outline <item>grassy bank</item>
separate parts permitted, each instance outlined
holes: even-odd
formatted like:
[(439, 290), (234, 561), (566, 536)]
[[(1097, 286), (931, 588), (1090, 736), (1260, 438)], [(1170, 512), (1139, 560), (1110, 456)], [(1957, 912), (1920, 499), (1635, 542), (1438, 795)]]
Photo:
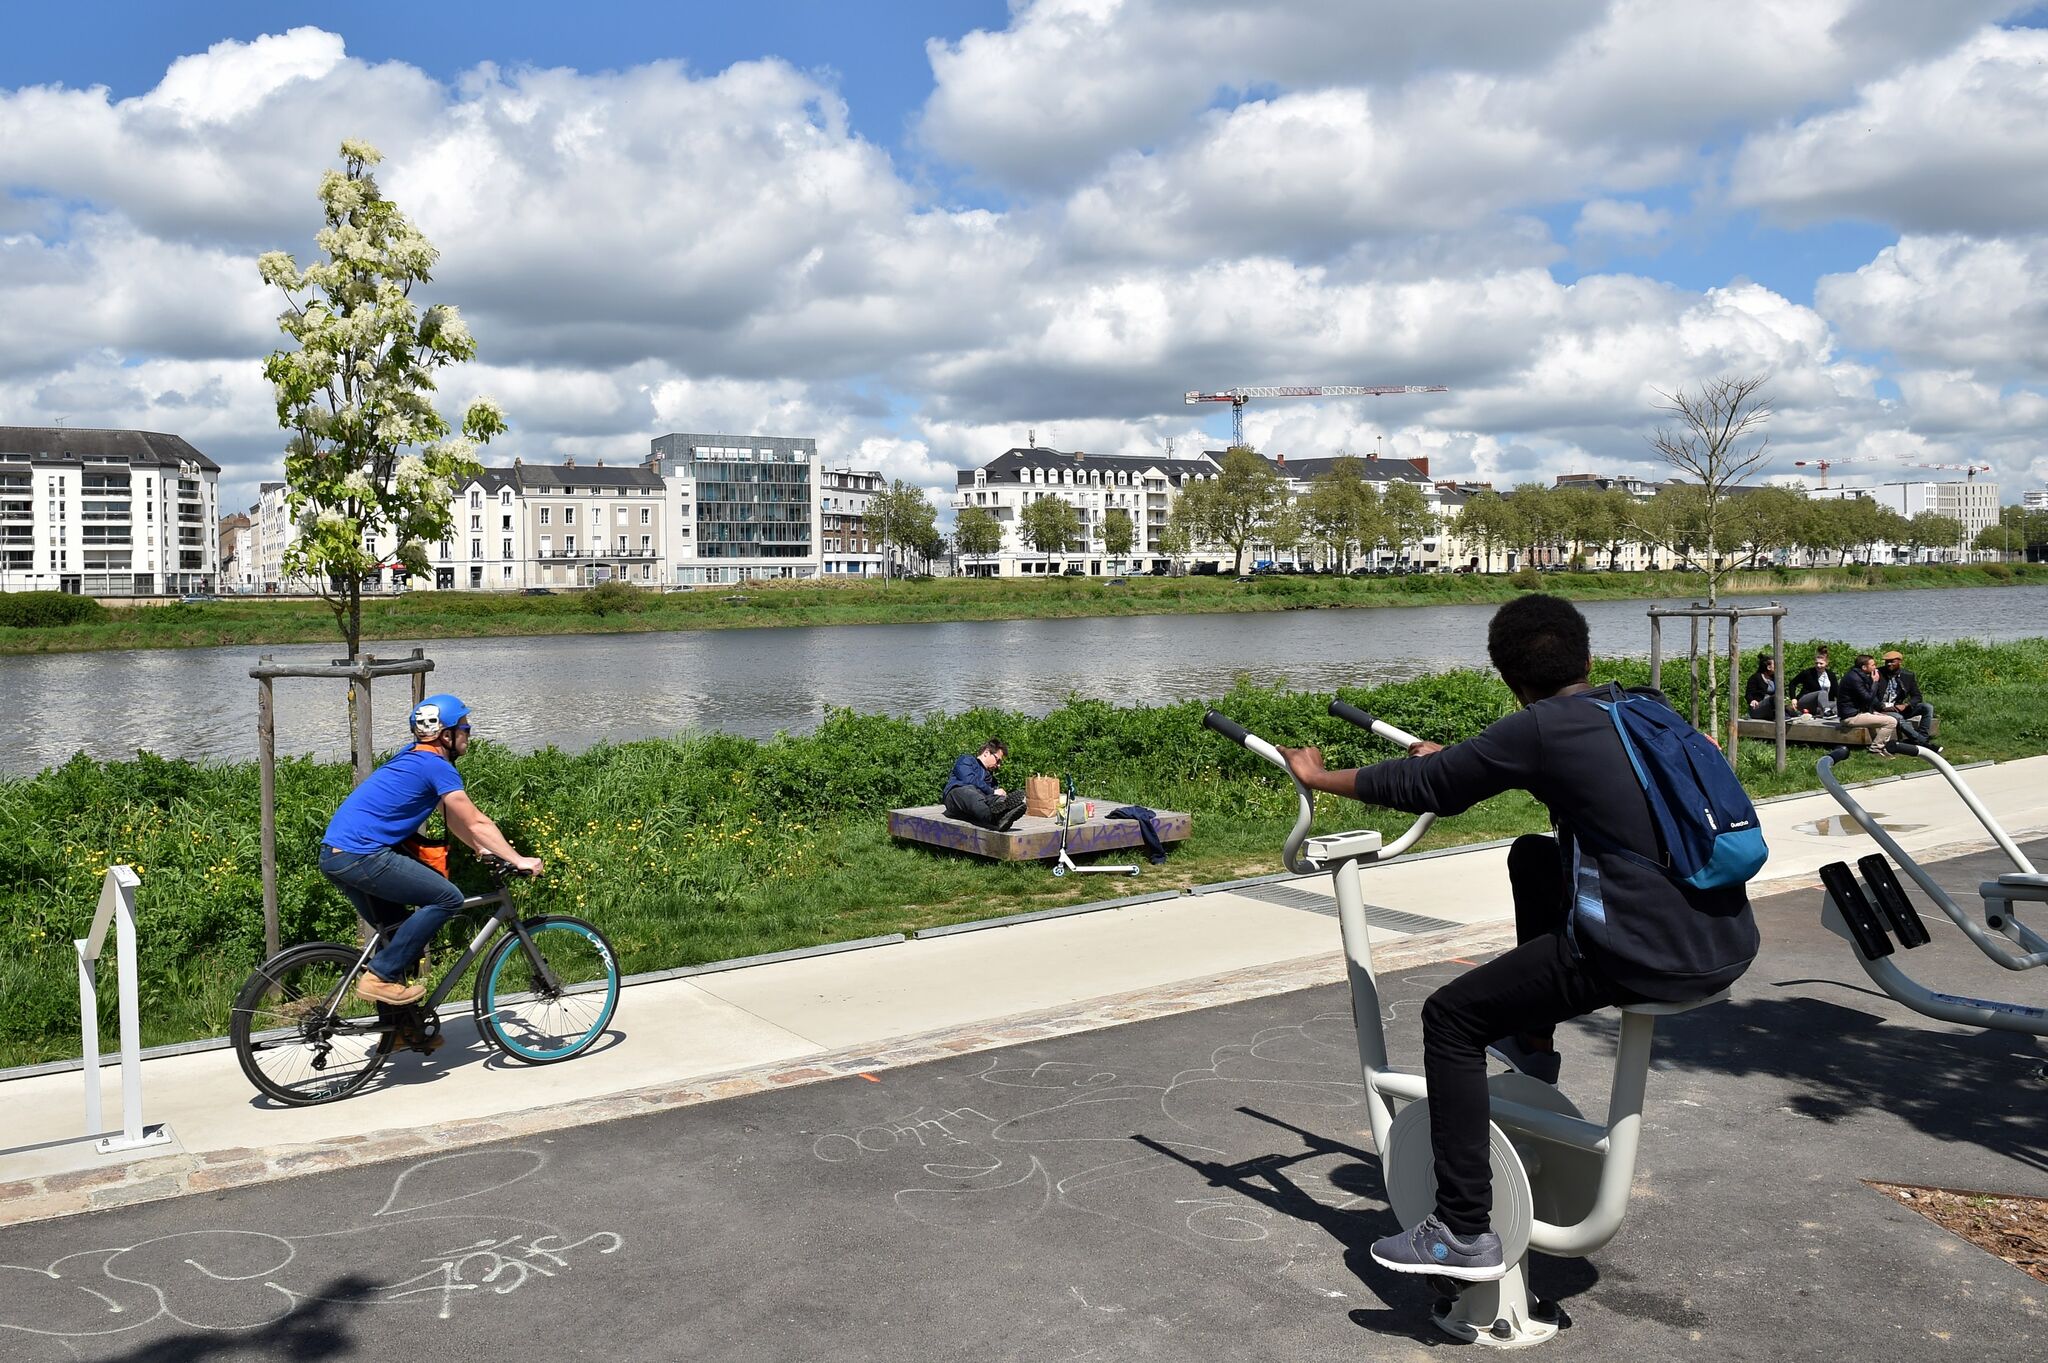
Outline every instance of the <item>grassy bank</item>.
[[(940, 579), (920, 582), (766, 583), (737, 588), (603, 598), (581, 592), (534, 596), (422, 591), (364, 602), (365, 639), (417, 639), (632, 632), (773, 626), (904, 623), (1497, 602), (1535, 587), (1584, 600), (1699, 596), (1697, 575), (1674, 573), (1524, 573), (1509, 575), (1421, 575), (1389, 578), (1263, 577), (1243, 585), (1228, 577), (1132, 578), (1118, 586), (1100, 578)], [(330, 612), (318, 601), (243, 597), (113, 610), (101, 621), (57, 626), (0, 628), (0, 654), (259, 644), (333, 643), (337, 637)], [(1730, 593), (1769, 594), (2048, 583), (2048, 565), (1927, 566), (1911, 568), (1772, 570), (1736, 575)]]
[[(519, 845), (547, 857), (550, 873), (526, 895), (531, 907), (588, 915), (614, 938), (629, 972), (676, 966), (1272, 871), (1293, 810), (1292, 789), (1277, 772), (1199, 728), (1200, 703), (1133, 709), (1080, 700), (1037, 720), (989, 711), (917, 720), (837, 712), (814, 734), (762, 742), (720, 736), (521, 755), (483, 743), (463, 764), (472, 791)], [(0, 780), (0, 1067), (77, 1054), (76, 992), (70, 942), (85, 931), (105, 866), (124, 861), (141, 872), (141, 1010), (150, 1044), (221, 1033), (234, 990), (262, 951), (255, 767), (196, 764), (144, 757), (132, 762), (74, 761), (33, 778)], [(886, 808), (932, 800), (952, 759), (995, 731), (1011, 742), (1010, 781), (1034, 771), (1073, 773), (1084, 793), (1195, 812), (1195, 835), (1163, 866), (1109, 886), (890, 843), (883, 828)], [(1963, 643), (1915, 648), (1914, 663), (1940, 714), (1951, 760), (2007, 759), (2048, 751), (2048, 639), (1992, 646)], [(314, 866), (314, 841), (349, 784), (344, 766), (296, 760), (279, 767), (282, 925), (287, 942), (351, 936), (353, 917)], [(1498, 680), (1469, 670), (1343, 694), (1411, 731), (1448, 740), (1475, 733), (1512, 704)], [(1319, 742), (1337, 766), (1388, 757), (1387, 747), (1324, 715), (1327, 696), (1238, 685), (1217, 706), (1278, 742)], [(1429, 846), (1479, 841), (1543, 827), (1543, 812), (1527, 797), (1511, 794), (1436, 825)], [(1814, 787), (1810, 749), (1782, 776), (1772, 770), (1770, 745), (1752, 743), (1740, 755), (1744, 779), (1758, 796)], [(1322, 827), (1402, 826), (1404, 819), (1323, 800)], [(1596, 677), (1643, 680), (1641, 662), (1601, 662)], [(1877, 775), (1877, 760), (1856, 758), (1849, 774)]]

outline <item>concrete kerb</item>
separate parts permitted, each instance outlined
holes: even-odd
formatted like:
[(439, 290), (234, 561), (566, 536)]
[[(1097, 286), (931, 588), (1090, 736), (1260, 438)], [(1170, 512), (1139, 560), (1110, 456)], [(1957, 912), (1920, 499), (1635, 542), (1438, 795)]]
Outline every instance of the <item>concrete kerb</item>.
[[(1340, 951), (1329, 953), (1075, 1003), (1061, 1008), (1008, 1016), (808, 1057), (473, 1120), (437, 1129), (391, 1128), (304, 1145), (233, 1149), (158, 1157), (121, 1166), (57, 1173), (0, 1185), (0, 1227), (369, 1164), (664, 1111), (759, 1092), (908, 1066), (1053, 1037), (1080, 1033), (1343, 981), (1347, 971)], [(1378, 948), (1377, 963), (1384, 970), (1408, 969), (1463, 955), (1491, 953), (1513, 945), (1513, 924), (1495, 923), (1404, 939)]]

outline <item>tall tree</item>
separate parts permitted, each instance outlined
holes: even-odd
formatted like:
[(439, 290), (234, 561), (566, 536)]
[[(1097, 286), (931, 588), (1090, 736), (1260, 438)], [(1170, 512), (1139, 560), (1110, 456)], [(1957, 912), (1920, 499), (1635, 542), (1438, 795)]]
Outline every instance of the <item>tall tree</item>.
[(1908, 562), (1916, 561), (1922, 549), (1960, 549), (1964, 528), (1960, 520), (1931, 511), (1916, 514), (1908, 519), (1906, 541)]
[(1405, 561), (1411, 559), (1411, 547), (1431, 535), (1436, 527), (1425, 496), (1418, 484), (1403, 479), (1389, 481), (1379, 500), (1385, 523), (1385, 538), (1396, 547), (1397, 560)]
[(1122, 508), (1109, 508), (1104, 513), (1101, 528), (1101, 535), (1105, 553), (1120, 565), (1131, 553), (1136, 540), (1136, 526), (1129, 512)]
[(994, 556), (1001, 551), (1004, 536), (1001, 523), (988, 509), (980, 507), (966, 507), (961, 510), (956, 518), (954, 544), (957, 552), (964, 556), (983, 557)]
[(896, 549), (911, 548), (936, 538), (936, 510), (923, 490), (899, 478), (888, 487), (870, 496), (864, 518), (870, 530), (878, 536), (882, 544), (884, 583), (891, 576)]
[[(1697, 390), (1660, 391), (1660, 408), (1670, 419), (1651, 436), (1655, 452), (1675, 473), (1696, 483), (1700, 492), (1682, 526), (1689, 542), (1696, 548), (1695, 568), (1704, 578), (1708, 606), (1717, 606), (1723, 579), (1736, 567), (1731, 554), (1731, 526), (1727, 523), (1730, 492), (1744, 483), (1765, 463), (1769, 442), (1762, 430), (1772, 414), (1772, 405), (1764, 393), (1768, 374), (1725, 375), (1704, 382)], [(1706, 647), (1709, 733), (1719, 728), (1718, 660), (1714, 642), (1716, 621), (1709, 616)]]
[(360, 654), (362, 585), (386, 566), (378, 544), (391, 543), (394, 571), (403, 578), (427, 574), (426, 544), (447, 538), (453, 528), (453, 489), (478, 474), (476, 448), (507, 429), (503, 411), (484, 397), (468, 403), (458, 431), (434, 406), (435, 375), (446, 366), (475, 357), (476, 345), (454, 306), (438, 303), (422, 311), (411, 298), (415, 286), (427, 283), (439, 253), (380, 189), (371, 171), (382, 156), (365, 141), (341, 143), (342, 170), (327, 169), (318, 188), (325, 224), (315, 239), (326, 259), (301, 268), (286, 251), (265, 252), (257, 260), (261, 279), (282, 291), (288, 304), (278, 324), (293, 346), (273, 352), (264, 363), (281, 428), (290, 433), (285, 460), (286, 502), (301, 531), (283, 556), (285, 571), (313, 579), (333, 612), (351, 659)]
[[(1228, 548), (1233, 554), (1237, 572), (1243, 574), (1245, 547), (1270, 527), (1273, 518), (1288, 499), (1284, 485), (1262, 457), (1247, 447), (1227, 449), (1219, 474), (1195, 502), (1199, 539)], [(1183, 488), (1183, 498), (1192, 489)]]
[(1079, 515), (1075, 508), (1057, 496), (1046, 494), (1024, 506), (1020, 519), (1020, 528), (1024, 538), (1038, 553), (1049, 555), (1066, 552), (1070, 546), (1080, 540), (1082, 531)]
[(1483, 571), (1493, 572), (1493, 559), (1501, 548), (1520, 543), (1521, 531), (1511, 501), (1490, 489), (1474, 493), (1453, 519), (1450, 529), (1452, 534), (1468, 545), (1476, 546), (1481, 550)]
[(1353, 456), (1344, 456), (1335, 461), (1329, 470), (1312, 480), (1308, 491), (1297, 501), (1305, 535), (1320, 547), (1326, 565), (1339, 569), (1348, 568), (1352, 548), (1359, 540), (1361, 501), (1359, 491), (1363, 487), (1362, 462)]

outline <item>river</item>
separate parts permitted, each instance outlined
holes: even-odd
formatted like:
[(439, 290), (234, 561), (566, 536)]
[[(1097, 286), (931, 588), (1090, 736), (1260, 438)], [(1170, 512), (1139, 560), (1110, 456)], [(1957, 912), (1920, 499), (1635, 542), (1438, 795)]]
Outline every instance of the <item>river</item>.
[[(1310, 690), (1404, 678), (1457, 666), (1485, 666), (1485, 631), (1492, 604), (1309, 611), (446, 640), (423, 643), (437, 664), (429, 689), (457, 691), (474, 707), (478, 734), (527, 750), (552, 744), (570, 752), (601, 742), (711, 730), (756, 737), (811, 729), (829, 706), (910, 715), (978, 706), (1041, 714), (1073, 694), (1129, 705), (1214, 696), (1238, 675)], [(318, 661), (334, 657), (333, 646), (291, 645), (0, 657), (0, 772), (32, 773), (83, 750), (96, 757), (128, 757), (138, 749), (194, 759), (246, 760), (254, 758), (256, 684), (246, 674), (259, 655)], [(1787, 638), (1838, 638), (1862, 646), (2048, 635), (2048, 586), (1807, 594), (1788, 598)], [(341, 687), (329, 681), (278, 681), (279, 753), (346, 754)], [(1649, 601), (1583, 602), (1597, 655), (1647, 655)], [(401, 678), (378, 686), (378, 740), (394, 743), (409, 691)], [(1745, 652), (1769, 642), (1767, 620), (1744, 628)], [(371, 647), (380, 656), (399, 656), (419, 641), (383, 641)], [(1686, 642), (1682, 625), (1666, 632), (1667, 657)]]

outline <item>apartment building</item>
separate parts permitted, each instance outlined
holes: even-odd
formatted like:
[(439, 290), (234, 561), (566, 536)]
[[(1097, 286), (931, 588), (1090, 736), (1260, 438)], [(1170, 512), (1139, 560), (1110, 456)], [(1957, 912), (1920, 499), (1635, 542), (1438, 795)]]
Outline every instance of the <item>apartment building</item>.
[[(1159, 542), (1180, 489), (1197, 478), (1214, 478), (1220, 470), (1219, 459), (1206, 454), (1192, 458), (1102, 455), (1034, 447), (1013, 447), (982, 467), (958, 472), (952, 506), (956, 512), (974, 506), (990, 513), (1004, 531), (1003, 547), (993, 556), (961, 556), (961, 572), (978, 576), (1023, 576), (1061, 573), (1071, 564), (1090, 574), (1119, 571), (1165, 573), (1170, 566)], [(1081, 522), (1081, 538), (1065, 552), (1045, 554), (1030, 546), (1021, 529), (1024, 508), (1043, 497), (1056, 497), (1074, 507)], [(1119, 564), (1106, 558), (1100, 529), (1109, 510), (1122, 510), (1131, 516), (1136, 531), (1132, 553)]]
[(671, 583), (684, 586), (720, 584), (759, 579), (813, 578), (821, 572), (821, 494), (815, 439), (758, 435), (673, 433), (653, 439), (644, 468), (665, 484), (672, 515), (666, 560)]
[(219, 590), (247, 592), (253, 588), (255, 568), (255, 527), (250, 513), (239, 512), (223, 517), (219, 523), (217, 553)]
[[(1982, 531), (1999, 523), (2000, 485), (1987, 480), (1971, 479), (1945, 482), (1915, 480), (1849, 484), (1807, 491), (1811, 498), (1865, 497), (1907, 518), (1931, 512), (1957, 520), (1964, 528), (1958, 545), (1921, 549), (1920, 560), (1926, 562), (1983, 561), (1996, 558), (1998, 554), (1969, 548)], [(1886, 546), (1874, 550), (1877, 561), (1898, 562), (1905, 551), (1899, 546)]]
[[(497, 488), (470, 489), (471, 502), (482, 501), (501, 528), (490, 532), (502, 539), (503, 562), (469, 565), (465, 588), (557, 587), (590, 586), (610, 579), (645, 587), (662, 586), (669, 552), (669, 530), (674, 511), (663, 477), (644, 465), (530, 464), (516, 460), (511, 470), (486, 470), (486, 474), (509, 475)], [(520, 551), (526, 556), (524, 576), (515, 570)], [(472, 552), (481, 545), (472, 537)]]
[[(880, 472), (843, 468), (820, 471), (820, 550), (822, 575), (829, 578), (845, 576), (862, 577), (881, 575), (884, 548), (878, 533), (871, 534), (867, 521), (868, 503), (874, 495), (887, 489), (888, 483)], [(894, 545), (890, 547), (899, 570), (904, 558)]]
[(114, 596), (201, 593), (216, 590), (218, 568), (216, 537), (218, 465), (180, 437), (156, 432), (39, 427), (0, 427), (0, 591), (47, 590)]

